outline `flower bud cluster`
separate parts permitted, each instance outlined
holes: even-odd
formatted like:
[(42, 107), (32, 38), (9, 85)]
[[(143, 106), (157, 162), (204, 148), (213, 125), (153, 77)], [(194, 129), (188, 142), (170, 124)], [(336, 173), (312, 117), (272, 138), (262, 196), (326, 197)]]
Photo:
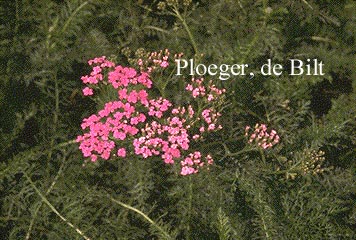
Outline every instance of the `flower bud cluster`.
[(192, 83), (187, 85), (186, 88), (187, 91), (190, 91), (194, 99), (200, 96), (202, 97), (206, 97), (209, 102), (218, 98), (221, 94), (225, 93), (225, 89), (218, 89), (213, 83), (212, 85), (212, 81), (209, 81), (208, 87), (205, 87), (203, 84), (204, 78), (196, 79), (192, 78)]
[(165, 10), (166, 8), (166, 6), (175, 7), (185, 7), (189, 6), (192, 2), (192, 0), (180, 0), (182, 1), (176, 0), (167, 0), (163, 1), (160, 1), (157, 5), (157, 9), (160, 10)]
[(300, 168), (303, 174), (311, 173), (314, 175), (316, 175), (324, 172), (326, 170), (322, 168), (322, 165), (325, 160), (324, 154), (326, 154), (322, 151), (317, 151), (313, 150), (311, 151), (306, 151), (305, 154), (305, 161), (302, 162)]
[(256, 124), (253, 130), (250, 126), (246, 126), (245, 129), (245, 136), (248, 137), (248, 143), (253, 143), (257, 144), (260, 148), (266, 149), (270, 148), (277, 144), (279, 142), (280, 138), (276, 131), (272, 129), (269, 133), (267, 130), (267, 126), (264, 124)]
[[(168, 49), (163, 50), (165, 51), (153, 52), (147, 54), (147, 58), (144, 54), (140, 54), (141, 56), (142, 57), (138, 58), (137, 63), (140, 69), (140, 71), (145, 71), (149, 73), (159, 69), (164, 69), (168, 67), (169, 63), (168, 58), (169, 60), (170, 53)], [(176, 54), (175, 58), (178, 57)]]
[(213, 163), (213, 158), (209, 154), (205, 157), (205, 161), (206, 162), (202, 161), (202, 156), (200, 152), (199, 151), (195, 151), (197, 152), (191, 153), (182, 161), (181, 162), (182, 169), (181, 171), (181, 175), (187, 175), (195, 173), (197, 173), (199, 167), (202, 167), (207, 164), (208, 165), (214, 164)]

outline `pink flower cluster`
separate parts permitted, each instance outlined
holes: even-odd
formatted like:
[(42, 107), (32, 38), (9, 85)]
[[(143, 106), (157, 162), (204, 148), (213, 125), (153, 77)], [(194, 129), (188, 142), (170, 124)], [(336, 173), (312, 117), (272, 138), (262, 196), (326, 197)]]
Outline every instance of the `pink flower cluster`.
[[(141, 59), (143, 58), (138, 59), (137, 63), (140, 68), (141, 71), (145, 71), (149, 73), (150, 73), (158, 69), (164, 69), (168, 67), (169, 65), (169, 59), (170, 53), (168, 49), (166, 49), (163, 51), (155, 52), (151, 52), (147, 58), (148, 59)], [(177, 56), (178, 55), (175, 55), (175, 59)]]
[(212, 81), (209, 82), (208, 87), (205, 87), (203, 84), (204, 78), (196, 79), (192, 78), (192, 83), (187, 85), (186, 88), (187, 91), (190, 91), (194, 99), (195, 98), (200, 97), (198, 96), (205, 97), (205, 95), (208, 102), (209, 100), (209, 102), (217, 98), (217, 97), (225, 92), (225, 89), (218, 89), (213, 83), (212, 85)]
[(144, 136), (134, 140), (133, 144), (135, 148), (135, 154), (141, 155), (145, 158), (155, 155), (160, 155), (166, 164), (173, 164), (175, 159), (179, 159), (181, 157), (181, 153), (188, 150), (190, 141), (188, 131), (183, 125), (185, 120), (180, 119), (176, 117), (168, 118), (168, 124), (162, 125), (155, 121), (145, 127), (142, 131), (142, 133)]
[[(221, 115), (211, 106), (198, 111), (191, 105), (174, 107), (170, 101), (161, 97), (152, 98), (148, 91), (152, 86), (149, 72), (137, 71), (133, 68), (118, 66), (102, 57), (90, 60), (89, 64), (94, 65), (91, 75), (82, 77), (82, 82), (89, 85), (83, 91), (84, 95), (93, 95), (92, 88), (101, 82), (106, 85), (110, 84), (117, 92), (117, 100), (106, 103), (103, 109), (83, 120), (82, 127), (84, 134), (77, 137), (77, 141), (84, 157), (90, 157), (91, 161), (97, 161), (99, 157), (106, 160), (113, 156), (123, 157), (132, 154), (146, 158), (155, 156), (159, 157), (167, 164), (180, 163), (182, 175), (197, 173), (199, 168), (214, 163), (210, 155), (203, 157), (199, 150), (192, 153), (192, 141), (202, 138), (203, 133), (221, 129), (218, 120)], [(224, 92), (213, 85), (206, 90), (215, 99)], [(161, 61), (155, 61), (161, 69), (167, 67), (169, 52), (165, 51)], [(203, 80), (193, 80), (194, 83), (202, 84)]]
[[(104, 68), (110, 68), (115, 66), (115, 65), (112, 61), (107, 60), (105, 56), (104, 56), (97, 58), (92, 59), (94, 60), (89, 60), (88, 63), (90, 65), (97, 65), (92, 68), (92, 73), (91, 71), (90, 75), (82, 76), (81, 79), (82, 80), (84, 84), (97, 84), (104, 79), (104, 77), (102, 73)], [(85, 87), (83, 90), (83, 94), (86, 96), (89, 96), (94, 94), (93, 89), (89, 87)]]
[[(182, 175), (187, 175), (197, 173), (198, 171), (196, 167), (203, 167), (205, 164), (206, 163), (202, 161), (202, 156), (200, 152), (199, 151), (195, 151), (197, 152), (191, 153), (182, 161), (181, 162), (182, 169), (181, 172)], [(205, 158), (207, 164), (209, 165), (213, 164), (213, 158), (208, 154)], [(195, 165), (195, 169), (194, 167)]]
[(163, 116), (163, 112), (167, 111), (169, 107), (173, 106), (172, 105), (167, 99), (164, 99), (161, 97), (157, 99), (153, 99), (148, 102), (150, 103), (148, 115), (153, 116), (157, 116), (155, 117), (160, 118)]
[[(218, 118), (222, 115), (219, 113), (215, 113), (213, 110), (209, 109), (204, 109), (202, 112), (202, 117), (204, 121), (208, 124), (207, 130), (210, 131), (217, 129), (221, 129), (222, 127), (221, 125), (217, 125), (217, 122)], [(200, 130), (200, 132), (204, 132), (205, 131), (204, 127), (201, 127)]]
[(108, 77), (108, 82), (111, 83), (114, 88), (117, 89), (120, 87), (125, 87), (125, 88), (129, 86), (129, 84), (135, 85), (140, 84), (148, 88), (151, 88), (152, 84), (151, 80), (149, 78), (148, 73), (142, 71), (139, 75), (134, 68), (124, 67), (123, 67), (119, 65), (115, 67), (114, 71), (109, 72)]
[[(104, 109), (100, 110), (97, 115), (93, 114), (89, 118), (85, 118), (81, 126), (83, 130), (88, 129), (89, 131), (77, 137), (77, 142), (81, 142), (79, 148), (83, 153), (84, 157), (91, 157), (91, 161), (96, 161), (99, 156), (104, 159), (109, 159), (112, 151), (116, 146), (114, 140), (124, 140), (130, 136), (134, 136), (140, 131), (137, 127), (138, 124), (146, 121), (146, 116), (135, 109), (135, 107), (128, 102), (124, 103), (121, 101), (115, 101), (113, 102), (109, 102), (105, 104)], [(117, 156), (125, 156), (123, 149), (119, 149)]]
[[(246, 126), (245, 129), (245, 136), (249, 138), (248, 142), (251, 143), (255, 143), (260, 147), (264, 149), (267, 149), (272, 147), (278, 143), (280, 139), (280, 138), (276, 131), (272, 129), (268, 134), (267, 127), (265, 124), (256, 124), (254, 128), (254, 130), (252, 130), (250, 126)], [(250, 135), (250, 130), (253, 131)]]

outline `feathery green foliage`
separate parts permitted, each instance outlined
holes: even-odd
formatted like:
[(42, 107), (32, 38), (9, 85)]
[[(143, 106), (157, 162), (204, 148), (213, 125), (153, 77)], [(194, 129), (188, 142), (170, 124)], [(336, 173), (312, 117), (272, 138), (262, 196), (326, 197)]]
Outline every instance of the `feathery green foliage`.
[[(58, 0), (17, 0), (0, 2), (0, 158), (0, 239), (7, 239), (274, 239), (356, 239), (356, 27), (356, 2), (351, 0), (320, 1), (316, 0), (286, 1), (256, 0), (168, 0), (164, 1)], [(200, 62), (221, 64), (248, 63), (256, 77), (237, 77), (214, 83), (228, 90), (223, 116), (223, 130), (204, 142), (201, 147), (214, 154), (215, 164), (210, 170), (186, 177), (176, 175), (158, 159), (144, 160), (132, 157), (94, 163), (85, 162), (74, 140), (79, 133), (81, 120), (104, 104), (82, 98), (80, 76), (88, 74), (87, 60), (104, 55), (127, 67), (139, 53), (167, 48), (174, 52), (184, 52), (186, 58), (194, 58)], [(290, 58), (323, 60), (325, 76), (264, 76), (257, 74), (261, 65), (269, 59), (276, 63), (287, 64)], [(246, 143), (243, 138), (245, 126), (264, 122), (278, 131), (282, 141), (271, 150), (241, 152)], [(166, 93), (180, 103), (183, 84), (176, 76), (170, 76), (165, 86)]]

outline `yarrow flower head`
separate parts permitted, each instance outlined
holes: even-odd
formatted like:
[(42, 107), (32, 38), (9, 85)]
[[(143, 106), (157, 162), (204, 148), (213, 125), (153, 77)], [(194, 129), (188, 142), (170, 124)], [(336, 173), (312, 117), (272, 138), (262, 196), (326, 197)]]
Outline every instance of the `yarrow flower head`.
[[(210, 82), (207, 87), (203, 86), (204, 79), (193, 79), (186, 87), (187, 93), (190, 93), (193, 100), (198, 97), (200, 101), (205, 102), (203, 109), (198, 109), (195, 105), (177, 106), (170, 100), (162, 97), (155, 97), (150, 90), (153, 86), (151, 76), (154, 71), (161, 71), (169, 66), (169, 50), (158, 52), (151, 53), (147, 59), (138, 59), (139, 70), (115, 64), (104, 57), (96, 58), (88, 62), (93, 68), (90, 74), (81, 78), (83, 83), (87, 85), (82, 91), (85, 96), (94, 95), (93, 87), (100, 91), (100, 84), (111, 86), (117, 93), (117, 98), (105, 104), (103, 108), (96, 113), (84, 119), (81, 125), (84, 133), (78, 136), (76, 141), (80, 144), (79, 148), (82, 152), (84, 157), (88, 157), (94, 162), (100, 158), (106, 160), (116, 156), (122, 158), (132, 155), (140, 156), (145, 159), (153, 157), (160, 157), (167, 165), (178, 164), (181, 168), (180, 175), (194, 174), (204, 167), (211, 165), (214, 161), (210, 154), (204, 156), (201, 152), (194, 149), (194, 143), (201, 140), (210, 132), (219, 130), (223, 127), (218, 123), (221, 115), (214, 106), (213, 101), (220, 98), (225, 91), (218, 88)], [(174, 55), (179, 58), (182, 55)]]
[(181, 175), (187, 175), (195, 173), (197, 173), (199, 168), (204, 166), (205, 165), (209, 165), (213, 164), (213, 160), (210, 154), (205, 157), (205, 161), (202, 161), (202, 156), (201, 152), (197, 151), (193, 153), (191, 153), (182, 161), (181, 162), (182, 169), (181, 170)]
[(191, 92), (191, 93), (194, 99), (200, 96), (203, 97), (207, 96), (206, 98), (208, 102), (218, 98), (218, 96), (223, 95), (221, 94), (225, 93), (225, 89), (220, 89), (215, 86), (212, 82), (213, 81), (209, 81), (208, 87), (203, 86), (204, 78), (197, 79), (193, 78), (191, 82), (191, 83), (186, 86), (186, 90)]
[(147, 59), (139, 58), (137, 61), (138, 66), (140, 67), (140, 71), (143, 71), (151, 73), (157, 70), (163, 70), (169, 66), (169, 59), (170, 53), (168, 49), (163, 50), (165, 51), (153, 52), (149, 53)]
[(263, 149), (266, 149), (271, 148), (278, 143), (279, 143), (280, 139), (280, 138), (276, 131), (272, 129), (269, 133), (265, 124), (256, 124), (253, 130), (250, 126), (246, 126), (245, 129), (245, 135), (248, 139), (248, 143), (253, 144), (255, 144)]
[(86, 87), (82, 90), (84, 95), (87, 96), (93, 95), (93, 89), (89, 88), (90, 87)]

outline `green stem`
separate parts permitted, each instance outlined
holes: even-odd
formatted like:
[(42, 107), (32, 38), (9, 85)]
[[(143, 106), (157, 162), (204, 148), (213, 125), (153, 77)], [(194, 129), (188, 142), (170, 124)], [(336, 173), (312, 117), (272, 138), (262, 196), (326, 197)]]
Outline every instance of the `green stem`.
[(170, 34), (170, 32), (161, 28), (155, 26), (151, 26), (149, 25), (144, 27), (145, 29), (149, 29), (153, 30), (167, 34)]
[[(298, 162), (292, 166), (288, 169), (277, 171), (272, 172), (269, 174), (277, 174), (275, 175), (284, 174), (289, 172), (293, 172), (293, 169), (295, 173), (295, 170), (294, 170), (299, 164), (299, 162)], [(298, 169), (297, 170), (298, 172)]]
[(66, 146), (71, 145), (76, 143), (76, 140), (75, 139), (65, 142), (59, 144), (53, 147), (54, 149), (61, 148)]
[(291, 171), (291, 169), (285, 169), (287, 170), (276, 171), (269, 173), (273, 175), (275, 174), (276, 175), (283, 174), (287, 173)]
[(218, 141), (210, 142), (206, 144), (201, 145), (202, 148), (210, 147), (216, 145), (223, 145), (225, 143), (229, 142), (233, 142), (238, 141), (246, 137), (242, 135), (242, 136), (230, 138), (227, 139), (222, 141)]
[(266, 237), (267, 240), (270, 239), (269, 234), (267, 230), (267, 225), (266, 227), (265, 221), (263, 217), (261, 217), (263, 225), (263, 227)]
[(259, 119), (260, 121), (265, 122), (265, 121), (266, 120), (261, 117), (256, 113), (249, 109), (245, 107), (241, 104), (240, 104), (236, 107), (239, 107), (242, 111), (246, 112), (251, 115), (254, 116), (254, 117)]
[[(264, 211), (264, 208), (263, 210), (262, 209), (263, 213), (260, 214), (261, 220), (262, 220), (263, 230), (265, 234), (267, 240), (271, 239), (270, 238), (269, 231), (268, 233), (268, 228), (266, 224), (265, 219), (263, 216), (265, 211)], [(262, 194), (258, 193), (258, 200), (260, 204), (264, 204), (264, 203), (261, 199), (261, 195)], [(264, 207), (264, 206), (261, 207), (265, 208)]]
[(143, 217), (146, 220), (160, 231), (168, 239), (173, 239), (169, 234), (156, 223), (154, 221), (141, 211), (135, 208), (120, 201), (113, 198), (109, 195), (108, 194), (108, 198), (112, 201), (122, 206), (123, 207), (133, 211), (137, 213)]
[(266, 164), (266, 159), (264, 153), (262, 149), (259, 149), (259, 150), (263, 163)]
[(61, 33), (65, 32), (70, 23), (77, 13), (88, 4), (88, 1), (83, 2), (78, 8), (77, 8), (73, 11), (65, 23), (62, 29), (61, 28)]
[(58, 119), (60, 113), (59, 104), (59, 91), (58, 80), (56, 76), (55, 77), (55, 108), (54, 123), (55, 127), (57, 127)]
[[(58, 171), (53, 181), (48, 189), (45, 194), (45, 196), (48, 196), (53, 189), (58, 180), (58, 179), (62, 172), (65, 164), (65, 158), (64, 158)], [(37, 207), (35, 210), (34, 214), (31, 221), (27, 232), (26, 235), (25, 239), (28, 240), (30, 237), (32, 229), (34, 225), (35, 220), (39, 211), (43, 204), (43, 201), (41, 201), (41, 202)]]
[(70, 222), (63, 216), (57, 211), (57, 210), (47, 199), (40, 191), (35, 185), (32, 181), (30, 177), (28, 176), (26, 172), (24, 172), (24, 175), (29, 182), (32, 187), (35, 191), (40, 197), (45, 204), (63, 221), (70, 227), (75, 230), (78, 234), (86, 240), (91, 240), (91, 238), (87, 237), (80, 229), (75, 226)]
[(237, 152), (233, 153), (227, 153), (227, 156), (231, 156), (229, 157), (233, 156), (237, 156), (243, 153), (252, 151), (255, 149), (246, 148), (244, 149), (243, 149)]
[(187, 238), (185, 239), (190, 240), (191, 238), (191, 213), (192, 209), (193, 193), (193, 188), (192, 177), (193, 176), (189, 175), (189, 188), (188, 205), (188, 211), (187, 230), (186, 235), (187, 233)]
[(178, 9), (174, 8), (173, 11), (174, 12), (176, 17), (181, 21), (185, 29), (188, 34), (189, 37), (194, 50), (194, 53), (197, 54), (198, 54), (198, 50), (197, 45), (193, 36), (193, 35), (190, 30), (188, 25), (187, 24), (185, 20), (179, 12)]
[[(53, 133), (55, 133), (57, 132), (57, 128), (60, 111), (59, 104), (59, 89), (58, 80), (56, 74), (54, 74), (55, 92), (55, 107), (53, 119)], [(50, 163), (52, 156), (53, 151), (52, 151), (54, 144), (55, 140), (53, 137), (50, 142), (50, 150), (48, 154), (47, 161), (47, 172), (49, 176)]]
[[(258, 41), (261, 35), (261, 31), (258, 31), (252, 40), (246, 52), (242, 58), (241, 62), (243, 63), (246, 62), (247, 58), (248, 58), (250, 53), (254, 47), (255, 45)], [(266, 10), (268, 3), (268, 1), (267, 0), (263, 0), (263, 9), (264, 13), (263, 20), (263, 28), (265, 28), (267, 23), (267, 18), (268, 18), (267, 14), (265, 10)]]

